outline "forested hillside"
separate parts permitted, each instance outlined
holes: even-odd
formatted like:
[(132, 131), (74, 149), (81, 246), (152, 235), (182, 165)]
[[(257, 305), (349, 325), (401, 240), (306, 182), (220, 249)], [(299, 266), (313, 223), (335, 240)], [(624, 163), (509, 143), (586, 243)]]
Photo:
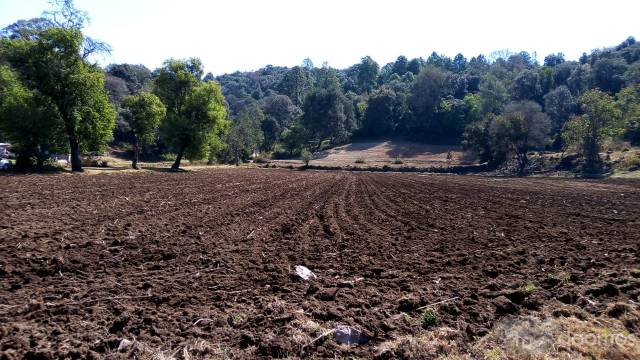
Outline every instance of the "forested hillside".
[[(35, 157), (40, 164), (50, 151), (100, 151), (109, 138), (113, 144), (132, 144), (135, 153), (170, 153), (192, 159), (208, 157), (210, 161), (231, 162), (247, 161), (257, 152), (276, 157), (298, 156), (303, 150), (315, 151), (347, 142), (352, 139), (397, 137), (432, 144), (461, 144), (481, 161), (497, 165), (516, 158), (520, 172), (525, 170), (530, 150), (574, 151), (584, 158), (584, 167), (597, 171), (603, 144), (610, 140), (639, 144), (640, 139), (640, 46), (632, 36), (616, 46), (585, 52), (578, 60), (566, 59), (562, 53), (548, 54), (540, 64), (535, 54), (502, 50), (468, 59), (460, 53), (452, 57), (434, 52), (424, 57), (409, 59), (401, 55), (393, 62), (381, 66), (369, 56), (345, 69), (334, 69), (326, 63), (316, 67), (309, 58), (292, 68), (269, 65), (256, 71), (219, 75), (205, 74), (200, 59), (168, 59), (160, 69), (149, 69), (142, 65), (112, 64), (103, 69), (88, 60), (92, 53), (108, 50), (108, 46), (81, 34), (86, 15), (74, 7), (72, 1), (55, 1), (61, 9), (41, 18), (20, 21), (2, 30), (0, 44), (0, 90), (5, 94), (0, 105), (0, 134), (14, 144), (25, 164)], [(182, 107), (208, 83), (214, 84), (198, 109)], [(68, 83), (59, 71), (86, 74), (86, 84)], [(90, 88), (94, 94), (69, 106), (62, 100)], [(160, 99), (158, 104), (151, 98), (126, 101), (127, 97), (143, 93)], [(96, 85), (107, 89), (110, 107)], [(86, 117), (73, 118), (82, 108)], [(159, 105), (155, 112), (148, 112), (153, 104)], [(63, 48), (66, 55), (51, 52)], [(201, 116), (211, 120), (200, 124)], [(104, 119), (88, 119), (102, 114)], [(218, 85), (222, 96), (216, 96)]]
[[(231, 161), (235, 155), (245, 160), (255, 151), (295, 154), (305, 147), (312, 149), (339, 144), (355, 136), (362, 138), (401, 137), (428, 143), (464, 144), (484, 161), (500, 162), (512, 155), (524, 156), (529, 149), (546, 149), (561, 150), (571, 145), (584, 150), (587, 135), (575, 132), (590, 125), (589, 102), (595, 101), (598, 108), (612, 105), (600, 126), (605, 133), (636, 144), (640, 141), (638, 122), (638, 107), (640, 75), (640, 45), (631, 37), (615, 47), (594, 50), (589, 54), (585, 53), (576, 61), (566, 59), (562, 53), (547, 55), (541, 65), (535, 58), (535, 53), (500, 51), (467, 59), (461, 53), (452, 58), (434, 52), (426, 58), (409, 59), (400, 55), (396, 61), (381, 66), (368, 56), (347, 69), (335, 69), (325, 64), (317, 68), (308, 58), (299, 66), (291, 68), (268, 66), (253, 72), (238, 72), (214, 77), (208, 73), (204, 79), (213, 79), (221, 84), (232, 123), (227, 142), (230, 146), (220, 159)], [(112, 65), (107, 68), (107, 80), (112, 79), (109, 89), (116, 102), (122, 91), (134, 92), (153, 78), (152, 72), (139, 66), (125, 65)]]

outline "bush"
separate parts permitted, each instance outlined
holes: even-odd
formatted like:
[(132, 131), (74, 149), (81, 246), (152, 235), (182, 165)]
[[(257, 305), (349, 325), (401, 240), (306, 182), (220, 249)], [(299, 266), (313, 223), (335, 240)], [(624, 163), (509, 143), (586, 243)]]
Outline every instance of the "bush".
[(393, 161), (393, 164), (398, 165), (404, 164), (404, 162), (397, 156), (396, 156)]
[(364, 158), (362, 157), (360, 157), (354, 161), (356, 162), (354, 163), (359, 164), (365, 164), (366, 162)]
[(175, 153), (165, 153), (161, 155), (162, 160), (165, 161), (171, 162), (175, 161), (175, 160), (177, 156)]
[(303, 149), (301, 152), (301, 160), (304, 162), (305, 166), (309, 166), (309, 163), (312, 159), (312, 154), (307, 149)]
[(622, 169), (625, 170), (630, 171), (639, 170), (640, 168), (640, 157), (636, 155), (634, 156), (626, 156), (622, 165)]
[(437, 326), (438, 322), (437, 314), (436, 314), (435, 310), (428, 308), (423, 312), (422, 317), (422, 327), (426, 329), (436, 326)]

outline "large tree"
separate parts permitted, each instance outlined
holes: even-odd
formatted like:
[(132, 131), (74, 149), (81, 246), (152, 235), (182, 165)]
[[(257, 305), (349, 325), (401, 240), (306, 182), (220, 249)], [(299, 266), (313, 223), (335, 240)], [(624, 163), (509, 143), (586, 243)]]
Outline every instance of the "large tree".
[(528, 101), (518, 102), (508, 104), (501, 115), (495, 118), (489, 127), (492, 146), (494, 150), (494, 156), (500, 158), (508, 159), (510, 155), (515, 155), (518, 165), (518, 173), (523, 174), (528, 163), (528, 152), (533, 148), (540, 148), (545, 145), (550, 128), (550, 122), (547, 115), (542, 112), (540, 105), (534, 102)]
[(171, 169), (179, 169), (183, 156), (191, 160), (200, 159), (205, 156), (212, 137), (218, 136), (217, 130), (226, 120), (226, 110), (222, 93), (219, 85), (212, 81), (204, 82), (200, 80), (203, 74), (202, 62), (197, 57), (185, 60), (170, 59), (166, 61), (154, 81), (154, 91), (164, 104), (166, 108), (166, 116), (163, 125), (163, 134), (166, 141), (176, 151), (177, 157)]
[(331, 140), (334, 142), (338, 142), (347, 138), (349, 134), (349, 118), (345, 108), (345, 100), (339, 89), (332, 88), (328, 90), (322, 89), (317, 89), (312, 92), (306, 97), (303, 108), (304, 114), (301, 122), (312, 138), (316, 143), (316, 150), (319, 150), (325, 140)]
[(122, 107), (123, 116), (129, 125), (132, 134), (134, 155), (131, 166), (135, 169), (139, 169), (138, 164), (141, 147), (152, 144), (156, 139), (159, 126), (166, 113), (166, 109), (160, 100), (156, 95), (146, 92), (142, 92), (137, 95), (126, 97), (123, 102)]
[(34, 160), (40, 169), (46, 160), (52, 153), (62, 152), (66, 150), (62, 120), (58, 115), (49, 99), (40, 95), (36, 92), (25, 87), (20, 81), (17, 75), (9, 67), (0, 65), (0, 133), (12, 144), (13, 150), (17, 155), (17, 167), (30, 167)]
[(82, 151), (97, 151), (102, 149), (111, 137), (115, 121), (115, 110), (109, 101), (107, 93), (104, 88), (104, 75), (101, 69), (88, 63), (84, 58), (86, 50), (83, 46), (84, 37), (79, 29), (51, 27), (39, 33), (35, 39), (0, 39), (0, 57), (6, 60), (20, 76), (22, 83), (28, 88), (44, 97), (50, 102), (61, 119), (68, 140), (71, 153), (72, 171), (82, 171), (80, 155)]
[(419, 74), (416, 78), (411, 90), (411, 94), (409, 98), (409, 103), (413, 112), (419, 122), (417, 126), (420, 130), (424, 130), (428, 124), (436, 110), (436, 108), (440, 101), (441, 96), (446, 92), (445, 85), (446, 76), (442, 70), (433, 66), (426, 66)]
[(361, 92), (368, 92), (372, 91), (377, 81), (377, 78), (379, 74), (379, 65), (369, 56), (365, 56), (367, 57), (362, 58), (361, 63), (357, 65), (357, 78), (358, 86)]

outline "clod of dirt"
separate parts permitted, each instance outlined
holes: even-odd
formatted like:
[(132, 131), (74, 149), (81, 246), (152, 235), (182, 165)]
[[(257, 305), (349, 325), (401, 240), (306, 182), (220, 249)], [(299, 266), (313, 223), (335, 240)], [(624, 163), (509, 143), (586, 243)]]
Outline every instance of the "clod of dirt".
[(626, 313), (630, 312), (631, 311), (631, 307), (627, 304), (621, 303), (617, 303), (613, 305), (608, 309), (607, 314), (608, 315), (615, 318), (619, 318)]
[(119, 317), (112, 323), (112, 325), (109, 329), (109, 333), (116, 333), (122, 331), (129, 321), (129, 317), (127, 315), (123, 315)]
[(546, 289), (550, 289), (556, 286), (561, 283), (562, 280), (554, 276), (549, 276), (542, 281), (542, 287)]
[(304, 266), (298, 265), (295, 268), (296, 274), (300, 277), (305, 280), (314, 279), (318, 278), (317, 277), (311, 270)]
[(287, 346), (283, 340), (274, 337), (268, 336), (261, 339), (260, 343), (257, 348), (258, 354), (266, 357), (279, 358), (283, 358), (288, 356), (286, 355), (290, 352)]
[(403, 312), (409, 312), (414, 310), (419, 307), (419, 302), (420, 300), (416, 297), (404, 297), (399, 300), (398, 307), (398, 309)]
[(505, 296), (500, 296), (492, 300), (492, 302), (496, 308), (496, 313), (500, 315), (515, 314), (518, 310), (517, 305), (512, 302)]
[(349, 326), (341, 325), (337, 325), (334, 330), (335, 341), (341, 344), (352, 345), (363, 345), (369, 343), (369, 337), (363, 332)]
[(331, 301), (336, 299), (337, 293), (339, 289), (337, 288), (325, 288), (318, 292), (319, 293), (315, 296), (320, 300), (327, 301)]
[(599, 297), (605, 295), (611, 297), (619, 295), (619, 290), (615, 285), (608, 283), (602, 284), (591, 287), (585, 290), (585, 295), (591, 295), (595, 297)]

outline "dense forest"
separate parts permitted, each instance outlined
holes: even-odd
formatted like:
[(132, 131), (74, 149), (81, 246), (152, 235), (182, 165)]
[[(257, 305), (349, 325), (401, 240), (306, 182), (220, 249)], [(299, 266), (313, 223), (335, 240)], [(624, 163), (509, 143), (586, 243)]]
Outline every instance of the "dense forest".
[(14, 144), (24, 164), (42, 163), (50, 152), (70, 151), (77, 158), (81, 152), (104, 150), (106, 144), (131, 144), (137, 161), (138, 154), (171, 153), (177, 157), (176, 168), (182, 158), (227, 162), (246, 161), (258, 153), (275, 157), (294, 157), (304, 150), (315, 151), (357, 139), (399, 137), (427, 143), (460, 144), (482, 162), (497, 165), (516, 158), (520, 170), (524, 171), (530, 150), (577, 151), (583, 158), (586, 169), (597, 169), (604, 141), (613, 139), (640, 144), (640, 44), (630, 37), (618, 45), (585, 53), (576, 61), (569, 60), (561, 53), (547, 55), (541, 65), (534, 54), (504, 50), (469, 58), (457, 53), (453, 58), (434, 52), (424, 58), (398, 57), (396, 61), (381, 66), (368, 55), (347, 69), (335, 69), (325, 63), (318, 67), (308, 59), (292, 68), (269, 65), (256, 71), (219, 75), (205, 74), (199, 59), (168, 59), (159, 70), (132, 64), (112, 64), (103, 69), (88, 60), (90, 54), (106, 49), (106, 45), (82, 35), (83, 14), (68, 0), (58, 2), (60, 9), (36, 19), (18, 21), (0, 32), (0, 136)]

